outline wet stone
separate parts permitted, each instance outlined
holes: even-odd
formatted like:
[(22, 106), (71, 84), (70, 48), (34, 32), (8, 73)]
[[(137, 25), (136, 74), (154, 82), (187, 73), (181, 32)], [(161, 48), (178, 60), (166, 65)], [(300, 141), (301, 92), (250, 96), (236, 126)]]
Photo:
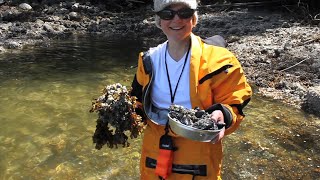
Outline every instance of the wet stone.
[(23, 10), (31, 10), (32, 8), (29, 4), (25, 3), (23, 3), (19, 5), (19, 8)]
[(310, 112), (316, 115), (320, 116), (320, 105), (319, 107), (320, 101), (320, 86), (316, 86), (308, 89), (307, 94), (305, 100), (305, 101), (302, 106), (302, 108), (306, 110), (308, 112)]
[(5, 42), (5, 46), (9, 49), (15, 49), (22, 48), (22, 47), (21, 43), (14, 41), (7, 41), (9, 42)]

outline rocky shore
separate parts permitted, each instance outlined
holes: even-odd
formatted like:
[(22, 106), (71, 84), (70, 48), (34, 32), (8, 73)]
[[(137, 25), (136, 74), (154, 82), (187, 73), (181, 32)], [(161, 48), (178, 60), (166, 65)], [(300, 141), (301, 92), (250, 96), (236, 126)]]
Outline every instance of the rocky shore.
[[(201, 6), (199, 10), (199, 23), (193, 32), (204, 38), (219, 34), (227, 40), (229, 50), (235, 53), (242, 64), (249, 80), (254, 87), (255, 92), (284, 102), (303, 109), (320, 117), (320, 22), (308, 23), (303, 20), (295, 18), (294, 12), (290, 13), (282, 8), (271, 8), (273, 9), (254, 7), (248, 8), (242, 7), (232, 8)], [(153, 46), (165, 39), (160, 30), (155, 25), (151, 5), (140, 1), (134, 1), (119, 11), (112, 11), (105, 5), (94, 5), (89, 2), (79, 3), (68, 1), (50, 5), (30, 4), (25, 3), (13, 5), (0, 1), (0, 53), (17, 53), (26, 46), (36, 46), (48, 43), (51, 39), (68, 37), (81, 34), (100, 34), (106, 36), (130, 36), (143, 38), (146, 47)]]

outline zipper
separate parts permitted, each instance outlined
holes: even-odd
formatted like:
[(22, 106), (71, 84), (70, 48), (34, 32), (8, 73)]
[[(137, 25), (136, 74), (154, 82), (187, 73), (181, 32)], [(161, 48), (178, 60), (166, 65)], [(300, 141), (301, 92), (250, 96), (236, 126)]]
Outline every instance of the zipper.
[[(143, 109), (145, 113), (146, 111), (145, 115), (146, 113), (147, 118), (151, 120), (151, 119), (148, 115), (147, 111), (146, 110), (146, 106), (145, 108), (146, 104), (146, 95), (148, 92), (151, 84), (153, 80), (153, 68), (151, 68), (151, 75), (150, 80), (146, 87), (145, 91), (143, 93)], [(153, 67), (152, 61), (150, 59), (151, 67)]]

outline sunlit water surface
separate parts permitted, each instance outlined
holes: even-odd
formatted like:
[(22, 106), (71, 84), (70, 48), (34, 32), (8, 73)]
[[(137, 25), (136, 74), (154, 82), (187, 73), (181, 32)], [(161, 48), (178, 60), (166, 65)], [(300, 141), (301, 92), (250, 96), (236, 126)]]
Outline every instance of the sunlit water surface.
[[(97, 114), (88, 112), (91, 106), (91, 100), (99, 96), (103, 86), (117, 82), (130, 86), (135, 69), (130, 67), (136, 64), (138, 52), (144, 49), (140, 40), (128, 39), (97, 37), (80, 37), (69, 40), (62, 40), (53, 42), (46, 47), (25, 50), (18, 54), (0, 54), (0, 179), (101, 179), (132, 180), (139, 179), (140, 138), (130, 140), (131, 146), (126, 148), (110, 149), (104, 146), (102, 150), (96, 150), (92, 141), (92, 136), (95, 129)], [(240, 129), (235, 134), (225, 137), (225, 154), (223, 166), (223, 179), (316, 179), (320, 177), (320, 119), (307, 115), (296, 109), (255, 95), (245, 112), (247, 116)]]

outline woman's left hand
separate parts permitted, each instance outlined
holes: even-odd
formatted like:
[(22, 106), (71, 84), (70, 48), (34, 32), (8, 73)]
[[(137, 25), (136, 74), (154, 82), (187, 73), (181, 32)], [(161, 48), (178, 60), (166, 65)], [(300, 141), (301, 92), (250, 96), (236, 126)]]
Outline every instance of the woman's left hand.
[[(224, 118), (223, 114), (221, 110), (214, 110), (211, 114), (211, 119), (217, 123), (218, 124), (225, 124), (224, 119)], [(220, 141), (224, 136), (225, 132), (225, 127), (223, 127), (219, 133), (219, 135), (217, 135), (213, 140), (212, 138), (211, 143), (215, 144), (216, 143)]]

